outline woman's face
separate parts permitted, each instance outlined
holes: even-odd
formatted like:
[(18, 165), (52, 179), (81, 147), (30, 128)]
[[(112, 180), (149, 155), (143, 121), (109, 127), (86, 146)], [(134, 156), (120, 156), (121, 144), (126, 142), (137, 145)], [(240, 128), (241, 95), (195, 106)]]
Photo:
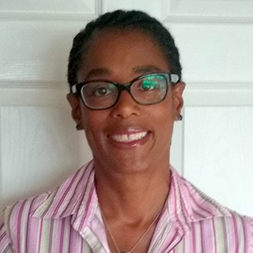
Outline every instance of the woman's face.
[[(81, 99), (77, 99), (74, 95), (69, 95), (69, 101), (73, 109), (72, 114), (75, 120), (84, 127), (87, 138), (92, 151), (95, 163), (96, 170), (116, 171), (122, 173), (134, 173), (147, 170), (152, 170), (163, 167), (168, 170), (169, 160), (169, 151), (173, 127), (173, 123), (177, 118), (179, 114), (183, 103), (182, 98), (182, 94), (184, 87), (184, 83), (179, 83), (169, 90), (166, 99), (159, 104), (149, 105), (141, 105), (136, 103), (127, 91), (123, 91), (116, 105), (111, 108), (103, 110), (91, 110), (85, 107)], [(142, 32), (138, 31), (127, 31), (123, 32), (115, 31), (105, 31), (99, 33), (93, 38), (83, 64), (77, 75), (78, 82), (90, 80), (101, 79), (110, 80), (119, 83), (127, 83), (139, 76), (154, 72), (170, 72), (168, 65), (159, 47), (154, 44), (153, 40)]]

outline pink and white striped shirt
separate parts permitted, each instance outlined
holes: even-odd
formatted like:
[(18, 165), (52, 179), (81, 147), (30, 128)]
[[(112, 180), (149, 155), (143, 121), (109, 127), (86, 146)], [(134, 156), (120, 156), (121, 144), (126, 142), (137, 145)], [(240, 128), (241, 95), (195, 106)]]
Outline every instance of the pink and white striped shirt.
[[(58, 188), (51, 192), (26, 200), (20, 201), (13, 206), (5, 209), (0, 221), (0, 253), (106, 253), (110, 253), (98, 203), (94, 182), (94, 176), (93, 161), (79, 170)], [(171, 169), (171, 181), (169, 197), (158, 222), (149, 249), (148, 253), (253, 253), (253, 219), (241, 216), (221, 206), (200, 192), (184, 179), (178, 175), (175, 170)]]

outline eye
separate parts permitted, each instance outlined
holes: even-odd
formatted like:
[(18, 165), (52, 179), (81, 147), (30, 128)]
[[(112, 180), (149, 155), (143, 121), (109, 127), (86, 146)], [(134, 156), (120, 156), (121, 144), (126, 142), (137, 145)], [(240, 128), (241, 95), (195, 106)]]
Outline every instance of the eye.
[(91, 83), (90, 83), (85, 86), (84, 87), (85, 91), (88, 96), (101, 97), (107, 96), (110, 95), (116, 91), (117, 91), (117, 89), (115, 85), (111, 83), (103, 82), (93, 82)]
[(153, 90), (159, 88), (159, 82), (156, 80), (149, 80), (145, 79), (143, 80), (142, 80), (140, 89), (145, 90), (143, 91), (148, 91)]
[(113, 92), (107, 87), (100, 87), (93, 90), (93, 95), (98, 96), (105, 96), (110, 94), (111, 93)]

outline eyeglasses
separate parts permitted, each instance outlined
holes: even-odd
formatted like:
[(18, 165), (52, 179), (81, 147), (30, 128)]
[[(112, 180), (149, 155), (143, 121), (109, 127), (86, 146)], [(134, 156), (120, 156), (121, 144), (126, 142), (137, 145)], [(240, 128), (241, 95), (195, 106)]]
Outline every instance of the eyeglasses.
[(71, 87), (71, 92), (79, 94), (81, 97), (84, 103), (88, 108), (96, 110), (107, 109), (114, 106), (117, 102), (119, 98), (122, 91), (124, 90), (128, 91), (135, 102), (142, 105), (149, 105), (156, 104), (162, 102), (165, 98), (167, 94), (169, 85), (172, 83), (177, 83), (179, 79), (178, 75), (174, 74), (164, 73), (150, 73), (152, 74), (143, 75), (134, 79), (126, 84), (119, 84), (111, 81), (105, 80), (93, 80), (76, 84)]

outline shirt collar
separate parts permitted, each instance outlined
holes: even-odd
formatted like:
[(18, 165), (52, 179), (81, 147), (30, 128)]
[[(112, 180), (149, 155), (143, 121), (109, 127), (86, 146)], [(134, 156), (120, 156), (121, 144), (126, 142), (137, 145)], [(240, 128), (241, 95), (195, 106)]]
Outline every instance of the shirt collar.
[[(98, 201), (94, 181), (94, 162), (92, 161), (81, 168), (69, 178), (58, 188), (53, 191), (42, 198), (38, 197), (40, 200), (40, 204), (31, 214), (32, 217), (51, 219), (59, 219), (72, 216), (71, 221), (74, 228), (81, 233), (85, 227), (92, 219), (95, 214), (98, 207)], [(183, 234), (189, 229), (191, 221), (192, 222), (198, 221), (209, 218), (230, 215), (229, 210), (220, 205), (205, 195), (178, 174), (175, 169), (171, 167), (171, 173), (170, 190), (168, 199), (164, 209), (171, 221), (178, 226), (178, 230)]]
[(32, 217), (42, 218), (49, 219), (55, 219), (64, 218), (71, 215), (76, 216), (82, 211), (85, 217), (89, 214), (88, 209), (92, 207), (96, 206), (97, 196), (96, 198), (94, 183), (94, 176), (93, 161), (92, 161), (82, 167), (75, 173), (65, 181), (62, 185), (51, 192), (49, 192), (41, 203), (31, 214)]
[(174, 220), (180, 220), (184, 223), (196, 222), (202, 220), (210, 218), (225, 216), (230, 216), (230, 211), (226, 208), (219, 204), (203, 193), (182, 177), (178, 173), (175, 169), (171, 167), (171, 184), (169, 197), (168, 202), (168, 207), (170, 215)]

